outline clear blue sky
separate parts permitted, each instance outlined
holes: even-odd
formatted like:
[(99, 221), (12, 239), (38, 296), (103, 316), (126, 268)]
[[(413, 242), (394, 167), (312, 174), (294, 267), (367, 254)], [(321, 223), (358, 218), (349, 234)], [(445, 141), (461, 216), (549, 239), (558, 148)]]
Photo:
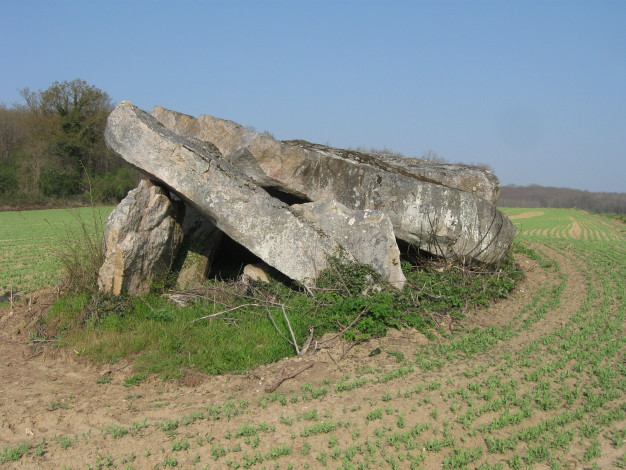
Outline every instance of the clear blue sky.
[(483, 162), (492, 166), (503, 184), (534, 184), (626, 193), (626, 0), (456, 1), (285, 0), (173, 1), (3, 0), (0, 6), (0, 65), (0, 101), (8, 105), (20, 101), (19, 88), (45, 89), (55, 80), (83, 79), (109, 93), (114, 101), (129, 100), (149, 112), (156, 103), (191, 115), (210, 114), (266, 130), (283, 140), (297, 138), (342, 147), (385, 147), (416, 157), (431, 149), (451, 161)]

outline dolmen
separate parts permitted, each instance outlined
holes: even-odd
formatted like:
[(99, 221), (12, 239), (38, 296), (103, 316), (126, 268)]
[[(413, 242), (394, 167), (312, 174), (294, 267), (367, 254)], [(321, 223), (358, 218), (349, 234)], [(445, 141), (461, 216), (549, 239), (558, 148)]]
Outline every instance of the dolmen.
[(333, 261), (366, 263), (387, 282), (401, 290), (406, 281), (401, 269), (399, 243), (462, 264), (497, 264), (503, 260), (515, 236), (515, 225), (494, 206), (499, 190), (498, 180), (490, 171), (473, 166), (434, 163), (411, 158), (343, 150), (299, 140), (280, 141), (265, 133), (258, 133), (231, 121), (203, 115), (196, 118), (157, 106), (151, 115), (128, 102), (121, 102), (110, 114), (104, 136), (109, 148), (137, 169), (146, 178), (117, 206), (108, 219), (105, 237), (106, 257), (98, 277), (101, 291), (114, 294), (142, 294), (176, 266), (179, 287), (184, 288), (202, 282), (228, 236), (270, 267), (305, 286), (314, 286), (318, 276)]

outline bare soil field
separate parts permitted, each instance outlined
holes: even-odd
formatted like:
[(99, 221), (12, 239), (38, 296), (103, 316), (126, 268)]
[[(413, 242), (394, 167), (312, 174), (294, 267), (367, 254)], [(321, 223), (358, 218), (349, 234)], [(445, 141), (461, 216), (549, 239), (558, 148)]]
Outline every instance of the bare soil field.
[[(586, 241), (575, 219), (573, 228), (561, 231), (561, 237), (522, 235), (516, 259), (527, 278), (508, 298), (453, 322), (443, 311), (432, 315), (441, 328), (434, 341), (412, 330), (394, 330), (384, 337), (355, 345), (335, 338), (304, 357), (288, 359), (241, 374), (220, 376), (189, 375), (181, 381), (165, 381), (152, 377), (135, 385), (127, 382), (134, 373), (129, 363), (93, 364), (74, 351), (28, 340), (37, 320), (54, 299), (54, 290), (42, 290), (13, 303), (0, 303), (0, 381), (2, 389), (0, 411), (0, 468), (60, 469), (111, 468), (424, 468), (525, 468), (602, 469), (626, 466), (626, 376), (624, 275), (626, 255), (625, 236), (612, 225), (603, 225), (602, 231), (612, 230), (610, 241)], [(563, 227), (573, 223), (565, 215)]]

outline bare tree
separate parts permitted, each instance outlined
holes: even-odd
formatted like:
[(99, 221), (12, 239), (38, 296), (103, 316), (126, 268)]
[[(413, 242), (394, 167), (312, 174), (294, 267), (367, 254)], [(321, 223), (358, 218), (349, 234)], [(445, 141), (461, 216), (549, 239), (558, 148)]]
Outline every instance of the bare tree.
[(12, 149), (13, 149), (23, 141), (25, 135), (23, 122), (24, 120), (24, 115), (18, 110), (6, 107), (4, 104), (0, 104), (0, 161), (6, 161), (9, 157)]

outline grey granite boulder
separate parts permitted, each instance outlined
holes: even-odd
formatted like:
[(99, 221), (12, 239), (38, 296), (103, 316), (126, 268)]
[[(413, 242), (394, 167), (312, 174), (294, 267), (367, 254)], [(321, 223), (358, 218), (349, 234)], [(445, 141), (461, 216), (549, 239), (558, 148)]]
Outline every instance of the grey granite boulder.
[[(231, 121), (207, 115), (201, 115), (196, 118), (188, 115), (156, 106), (152, 114), (167, 127), (178, 133), (214, 143), (226, 157), (262, 186), (282, 185), (281, 181), (272, 179), (266, 169), (267, 163), (261, 167), (257, 161), (258, 154), (247, 148), (251, 146), (258, 149), (272, 146), (274, 139), (266, 133), (258, 133)], [(313, 144), (303, 141), (283, 141), (284, 144), (299, 143), (322, 150), (328, 150), (359, 163), (367, 163), (389, 172), (403, 174), (426, 182), (430, 182), (472, 193), (492, 204), (498, 200), (500, 186), (498, 178), (488, 169), (470, 165), (433, 162), (427, 160), (383, 153), (372, 154), (359, 151), (345, 150)], [(276, 152), (277, 159), (281, 153)]]
[(181, 222), (184, 209), (181, 203), (172, 202), (164, 189), (147, 180), (142, 180), (137, 188), (131, 191), (109, 216), (105, 236), (105, 260), (99, 272), (98, 283), (101, 291), (117, 295), (124, 293), (136, 295), (148, 292), (154, 280), (167, 274), (174, 260), (183, 237)]
[(256, 282), (269, 283), (270, 281), (270, 268), (267, 264), (263, 263), (259, 263), (255, 264), (249, 264), (244, 266), (243, 273), (241, 279), (244, 284), (248, 284), (252, 281)]
[[(246, 129), (236, 123), (204, 115), (197, 118), (155, 107), (153, 115), (168, 128), (178, 134), (189, 136), (214, 144), (232, 164), (248, 174), (256, 184), (281, 191), (311, 201), (333, 199), (352, 209), (382, 211), (391, 219), (396, 237), (423, 250), (457, 261), (468, 262), (495, 263), (501, 260), (507, 251), (515, 234), (515, 228), (508, 218), (482, 197), (476, 194), (447, 186), (435, 180), (433, 175), (427, 176), (418, 173), (417, 167), (388, 158), (298, 141), (277, 141), (270, 136)], [(482, 196), (489, 197), (488, 191), (481, 191)]]
[(439, 163), (417, 158), (410, 158), (387, 154), (375, 154), (376, 158), (380, 161), (379, 165), (385, 165), (388, 171), (408, 174), (417, 178), (421, 178), (453, 188), (472, 193), (492, 204), (496, 203), (499, 196), (500, 184), (498, 179), (494, 173), (487, 169), (471, 165), (447, 163)]

